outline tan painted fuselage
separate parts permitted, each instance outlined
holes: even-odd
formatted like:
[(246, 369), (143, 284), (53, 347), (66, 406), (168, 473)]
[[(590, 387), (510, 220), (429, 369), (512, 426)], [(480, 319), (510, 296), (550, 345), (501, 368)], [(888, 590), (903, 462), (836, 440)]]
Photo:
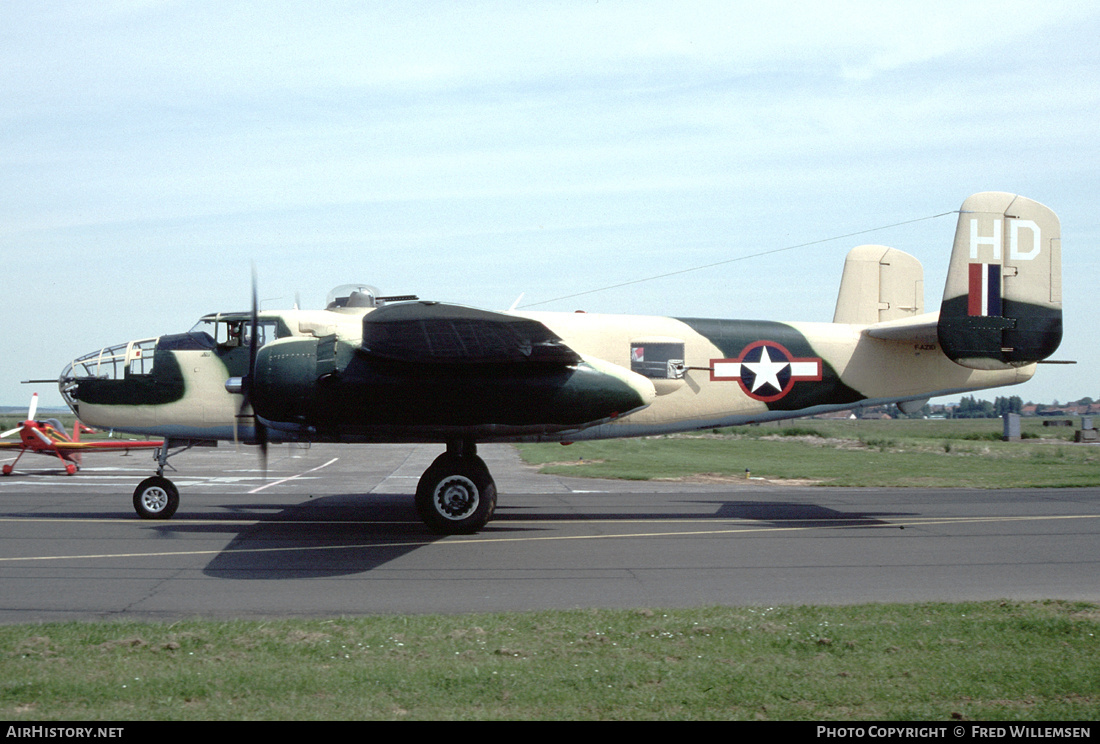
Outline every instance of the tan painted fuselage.
[[(749, 321), (703, 321), (710, 324), (728, 325), (731, 329), (723, 338), (710, 338), (698, 329), (699, 322), (666, 317), (575, 313), (522, 313), (523, 317), (541, 322), (580, 355), (612, 364), (622, 378), (648, 393), (649, 405), (610, 421), (568, 431), (490, 436), (484, 440), (576, 440), (660, 434), (788, 418), (855, 407), (908, 401), (1021, 383), (1033, 376), (1035, 364), (1002, 370), (975, 370), (957, 365), (943, 355), (934, 340), (887, 340), (867, 335), (865, 325), (834, 323), (780, 323)], [(184, 392), (178, 400), (156, 405), (78, 403), (79, 418), (92, 426), (180, 439), (250, 439), (251, 410), (242, 410), (242, 397), (225, 391), (225, 382), (234, 372), (215, 350), (170, 350), (183, 377)], [(820, 358), (824, 380), (792, 381), (787, 395), (798, 393), (807, 406), (781, 407), (787, 394), (771, 401), (761, 400), (742, 379), (715, 379), (715, 361), (724, 360), (733, 365), (740, 350), (757, 342), (790, 343), (791, 336), (803, 339), (810, 351), (800, 358)], [(263, 319), (280, 317), (293, 336), (336, 334), (347, 355), (353, 354), (361, 341), (363, 317), (368, 310), (264, 312)], [(647, 377), (631, 370), (633, 351), (652, 343), (683, 344), (682, 364), (674, 376)], [(420, 430), (403, 434), (389, 430), (384, 437), (392, 441), (445, 439)], [(857, 394), (838, 399), (829, 395), (838, 385)], [(828, 387), (815, 396), (815, 387)]]

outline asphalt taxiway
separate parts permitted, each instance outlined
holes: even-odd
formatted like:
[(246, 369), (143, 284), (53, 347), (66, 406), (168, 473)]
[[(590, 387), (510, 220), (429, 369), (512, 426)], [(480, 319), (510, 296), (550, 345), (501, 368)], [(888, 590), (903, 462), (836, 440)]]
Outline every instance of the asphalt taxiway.
[(430, 535), (416, 518), (412, 497), (418, 477), (442, 447), (402, 445), (340, 445), (271, 449), (266, 474), (260, 469), (255, 449), (230, 446), (190, 451), (171, 460), (182, 503), (171, 521), (140, 521), (131, 509), (132, 490), (154, 467), (148, 454), (101, 454), (75, 476), (60, 475), (44, 457), (19, 463), (30, 470), (0, 479), (0, 623), (65, 620), (325, 616), (377, 613), (446, 613), (600, 607), (663, 607), (1054, 598), (1100, 601), (1100, 489), (841, 489), (777, 485), (751, 481), (711, 484), (605, 481), (539, 475), (506, 446), (480, 446), (501, 493), (495, 519), (478, 535), (446, 538)]

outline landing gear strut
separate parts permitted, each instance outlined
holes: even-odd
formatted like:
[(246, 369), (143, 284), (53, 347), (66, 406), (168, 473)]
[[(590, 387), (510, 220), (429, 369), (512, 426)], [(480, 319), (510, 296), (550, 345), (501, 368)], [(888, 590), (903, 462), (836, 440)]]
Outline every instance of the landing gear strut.
[[(196, 444), (195, 442), (173, 443), (166, 439), (162, 446), (155, 451), (155, 458), (158, 464), (157, 474), (142, 481), (134, 491), (133, 502), (136, 513), (143, 519), (169, 519), (179, 507), (179, 493), (177, 487), (163, 475), (169, 457), (189, 449)], [(172, 446), (177, 448), (175, 452), (171, 451)]]
[(496, 486), (486, 465), (476, 454), (476, 445), (472, 442), (451, 442), (446, 453), (439, 456), (423, 474), (417, 486), (415, 501), (418, 514), (431, 531), (440, 534), (470, 534), (478, 531), (491, 519), (496, 503)]

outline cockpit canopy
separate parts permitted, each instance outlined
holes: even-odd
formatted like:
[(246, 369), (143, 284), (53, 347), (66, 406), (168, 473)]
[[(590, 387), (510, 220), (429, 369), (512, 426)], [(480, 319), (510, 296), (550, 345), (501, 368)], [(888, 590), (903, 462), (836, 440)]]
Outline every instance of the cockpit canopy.
[[(182, 336), (205, 348), (242, 346), (247, 347), (252, 346), (252, 328), (251, 317), (246, 313), (227, 313), (203, 316), (193, 328)], [(257, 322), (256, 330), (259, 348), (277, 338), (291, 335), (290, 330), (286, 328), (279, 319), (260, 317)]]

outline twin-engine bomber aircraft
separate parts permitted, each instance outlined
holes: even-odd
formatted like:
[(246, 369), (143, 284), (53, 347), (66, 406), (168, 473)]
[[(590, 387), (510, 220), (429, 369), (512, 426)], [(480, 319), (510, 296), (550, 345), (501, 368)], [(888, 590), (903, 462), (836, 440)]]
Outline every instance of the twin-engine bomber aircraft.
[(210, 441), (277, 442), (439, 442), (447, 448), (422, 475), (415, 496), (418, 513), (432, 531), (444, 534), (473, 533), (490, 521), (497, 499), (493, 477), (476, 452), (477, 442), (571, 441), (661, 434), (752, 423), (890, 403), (908, 412), (918, 410), (929, 398), (1025, 382), (1056, 349), (1062, 337), (1059, 221), (1050, 208), (1013, 194), (989, 192), (970, 196), (961, 207), (943, 299), (938, 312), (923, 312), (923, 268), (913, 256), (885, 246), (859, 245), (846, 259), (833, 323), (814, 323), (529, 312), (498, 313), (406, 297), (382, 297), (370, 286), (338, 287), (324, 311), (262, 311), (243, 312), (206, 315), (190, 332), (124, 343), (76, 359), (60, 374), (60, 391), (79, 418), (91, 426), (165, 438), (156, 475), (138, 485), (133, 502), (140, 517), (166, 520), (178, 509), (178, 490), (163, 474), (169, 454)]

